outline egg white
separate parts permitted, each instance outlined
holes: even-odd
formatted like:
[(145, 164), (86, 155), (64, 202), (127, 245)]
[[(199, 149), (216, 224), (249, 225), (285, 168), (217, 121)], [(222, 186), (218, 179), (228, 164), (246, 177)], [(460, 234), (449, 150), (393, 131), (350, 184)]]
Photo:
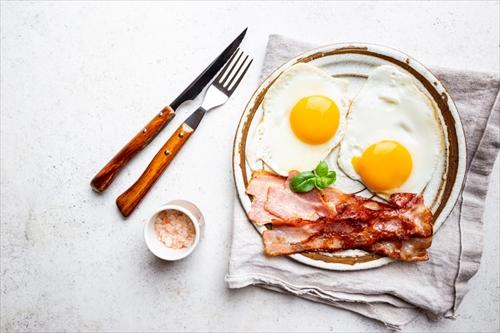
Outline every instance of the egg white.
[[(319, 162), (327, 157), (330, 152), (341, 140), (344, 132), (349, 101), (347, 97), (348, 85), (348, 80), (333, 78), (325, 72), (312, 65), (299, 63), (284, 71), (272, 85), (266, 94), (263, 101), (263, 115), (260, 123), (255, 131), (250, 150), (254, 159), (260, 159), (276, 173), (285, 176), (292, 170), (305, 171), (314, 169)], [(297, 102), (305, 96), (320, 95), (330, 98), (336, 103), (340, 114), (339, 125), (335, 134), (330, 140), (322, 144), (314, 145), (303, 142), (294, 134), (290, 125), (290, 112)]]
[(352, 164), (352, 157), (361, 156), (370, 145), (385, 140), (394, 140), (405, 146), (412, 158), (412, 170), (408, 179), (400, 187), (376, 193), (384, 197), (392, 193), (402, 192), (421, 193), (431, 178), (435, 169), (438, 156), (443, 149), (443, 144), (436, 114), (437, 106), (416, 85), (412, 77), (393, 66), (385, 65), (376, 68), (371, 72), (365, 84), (353, 101), (348, 115), (346, 132), (340, 146), (338, 161), (339, 167), (350, 177), (357, 180), (361, 180), (360, 176), (355, 170)]

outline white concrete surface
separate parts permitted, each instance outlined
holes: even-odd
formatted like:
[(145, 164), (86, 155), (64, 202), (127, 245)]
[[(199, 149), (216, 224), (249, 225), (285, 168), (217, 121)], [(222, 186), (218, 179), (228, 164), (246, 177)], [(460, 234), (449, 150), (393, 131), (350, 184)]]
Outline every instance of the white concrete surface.
[[(233, 135), (239, 116), (256, 83), (268, 33), (278, 33), (323, 44), (345, 41), (374, 42), (401, 49), (427, 65), (486, 71), (499, 71), (499, 2), (382, 3), (312, 2), (183, 3), (1, 2), (1, 331), (200, 331), (381, 331), (384, 326), (351, 313), (254, 287), (230, 292), (224, 285), (230, 242), (233, 187), (230, 161)], [(100, 196), (92, 192), (88, 184), (93, 175), (136, 131), (175, 96), (243, 27), (250, 27), (244, 46), (255, 58), (255, 65), (234, 98), (223, 108), (212, 113), (129, 220), (121, 219), (113, 200), (133, 182), (179, 122), (197, 105), (188, 105), (159, 137), (129, 165), (108, 191)], [(432, 323), (421, 317), (406, 328), (411, 331), (499, 331), (499, 166), (496, 162), (485, 210), (485, 243), (483, 263), (455, 319)], [(206, 235), (197, 251), (183, 262), (164, 263), (149, 253), (142, 239), (143, 224), (152, 210), (172, 198), (185, 198), (198, 202), (207, 220)]]

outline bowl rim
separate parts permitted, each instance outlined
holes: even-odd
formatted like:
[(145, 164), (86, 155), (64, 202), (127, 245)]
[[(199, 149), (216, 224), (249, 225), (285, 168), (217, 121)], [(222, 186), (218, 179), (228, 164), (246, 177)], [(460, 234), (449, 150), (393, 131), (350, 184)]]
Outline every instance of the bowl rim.
[[(154, 211), (144, 226), (144, 236), (145, 242), (149, 250), (156, 256), (164, 260), (173, 261), (180, 260), (190, 255), (197, 246), (200, 240), (200, 234), (201, 230), (198, 219), (194, 215), (189, 209), (177, 204), (168, 203), (161, 206)], [(155, 217), (160, 213), (167, 210), (173, 210), (178, 211), (188, 216), (195, 229), (195, 238), (193, 243), (188, 249), (177, 249), (169, 248), (158, 239), (154, 230), (154, 225), (152, 229), (150, 226), (155, 223)], [(171, 252), (178, 252), (176, 253), (184, 252), (183, 254), (175, 257), (168, 255), (166, 251), (160, 253), (154, 249), (151, 243), (153, 239)]]

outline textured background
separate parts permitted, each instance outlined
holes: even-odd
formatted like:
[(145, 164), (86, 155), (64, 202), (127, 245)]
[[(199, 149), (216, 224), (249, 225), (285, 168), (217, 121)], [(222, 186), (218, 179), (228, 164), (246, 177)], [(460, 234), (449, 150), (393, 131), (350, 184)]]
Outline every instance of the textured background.
[[(499, 72), (499, 2), (447, 2), (432, 3), (318, 2), (245, 2), (133, 3), (1, 2), (1, 331), (81, 331), (166, 330), (380, 331), (384, 326), (345, 311), (256, 288), (230, 291), (225, 286), (231, 226), (233, 188), (231, 166), (232, 139), (241, 111), (256, 86), (268, 34), (278, 33), (320, 44), (349, 41), (378, 43), (402, 50), (428, 66)], [(211, 114), (130, 219), (122, 221), (113, 200), (137, 178), (157, 150), (197, 103), (186, 104), (172, 124), (126, 168), (108, 191), (100, 196), (92, 192), (88, 184), (95, 172), (162, 107), (172, 100), (213, 57), (246, 26), (250, 27), (243, 47), (255, 57), (255, 64), (234, 98), (223, 108)], [(407, 327), (407, 331), (499, 331), (499, 164), (497, 159), (488, 195), (485, 214), (485, 245), (482, 265), (455, 319), (432, 323), (421, 317)], [(207, 225), (203, 241), (193, 256), (176, 263), (162, 262), (149, 253), (142, 239), (143, 224), (152, 210), (173, 198), (187, 198), (197, 203), (205, 214)]]

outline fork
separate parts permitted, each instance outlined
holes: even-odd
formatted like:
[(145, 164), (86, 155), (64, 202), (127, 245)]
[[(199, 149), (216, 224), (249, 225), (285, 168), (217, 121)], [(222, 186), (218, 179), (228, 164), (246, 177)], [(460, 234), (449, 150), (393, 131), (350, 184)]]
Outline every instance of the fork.
[(164, 171), (196, 129), (207, 112), (222, 105), (228, 100), (242, 80), (253, 60), (247, 55), (242, 59), (244, 52), (238, 49), (231, 57), (219, 74), (209, 86), (201, 106), (188, 117), (177, 129), (173, 134), (156, 154), (150, 163), (142, 174), (134, 184), (117, 198), (116, 203), (122, 215), (126, 217), (130, 215)]

